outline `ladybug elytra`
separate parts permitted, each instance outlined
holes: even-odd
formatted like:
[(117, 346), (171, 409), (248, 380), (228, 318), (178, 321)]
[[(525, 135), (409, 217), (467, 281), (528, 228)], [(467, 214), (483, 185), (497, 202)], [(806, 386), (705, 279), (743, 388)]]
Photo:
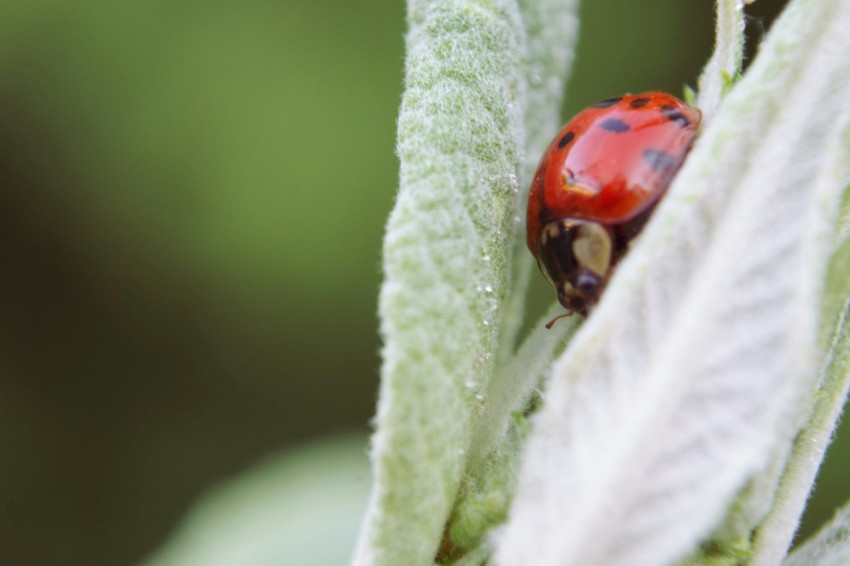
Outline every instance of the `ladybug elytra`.
[(697, 134), (701, 119), (700, 111), (663, 92), (648, 92), (605, 100), (583, 110), (567, 123), (552, 141), (541, 161), (530, 188), (527, 216), (527, 244), (543, 273), (556, 289), (559, 301), (568, 311), (586, 315), (597, 302), (615, 265), (628, 249), (630, 242), (641, 230), (682, 164)]

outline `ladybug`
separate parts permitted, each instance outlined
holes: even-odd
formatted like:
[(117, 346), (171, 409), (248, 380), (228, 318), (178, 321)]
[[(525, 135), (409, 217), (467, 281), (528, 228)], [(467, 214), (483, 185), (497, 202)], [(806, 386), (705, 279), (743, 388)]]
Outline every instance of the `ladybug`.
[(543, 273), (556, 289), (559, 302), (571, 313), (576, 312), (585, 316), (597, 302), (616, 264), (627, 251), (631, 241), (641, 230), (682, 164), (697, 134), (702, 113), (670, 94), (654, 91), (604, 100), (585, 109), (568, 122), (553, 140), (541, 160), (530, 189), (527, 213), (527, 244)]

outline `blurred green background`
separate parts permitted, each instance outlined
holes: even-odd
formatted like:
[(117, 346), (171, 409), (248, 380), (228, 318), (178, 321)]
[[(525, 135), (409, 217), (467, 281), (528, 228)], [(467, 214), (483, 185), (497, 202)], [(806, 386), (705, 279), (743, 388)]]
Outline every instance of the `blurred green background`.
[[(269, 454), (343, 431), (365, 431), (374, 408), (379, 360), (376, 311), (382, 230), (396, 189), (395, 120), (402, 90), (404, 6), (400, 0), (118, 1), (0, 0), (0, 564), (130, 564), (154, 551), (201, 493)], [(692, 84), (711, 50), (713, 26), (712, 2), (610, 0), (584, 5), (582, 36), (564, 115), (596, 100), (628, 91), (663, 89), (678, 93), (685, 82)], [(825, 476), (816, 522), (847, 497), (844, 481), (850, 450), (831, 457), (835, 473)], [(753, 7), (755, 30), (767, 25), (784, 2), (762, 0)], [(535, 290), (547, 304), (551, 296), (540, 279)]]

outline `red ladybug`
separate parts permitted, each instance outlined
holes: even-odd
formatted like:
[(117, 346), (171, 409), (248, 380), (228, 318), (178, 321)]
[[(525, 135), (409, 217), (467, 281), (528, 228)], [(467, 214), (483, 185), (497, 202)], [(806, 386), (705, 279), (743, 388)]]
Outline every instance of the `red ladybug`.
[(697, 134), (701, 119), (700, 111), (663, 92), (649, 92), (604, 100), (583, 110), (565, 125), (551, 143), (540, 163), (530, 189), (527, 216), (527, 244), (543, 273), (556, 288), (559, 301), (570, 313), (577, 312), (585, 316), (598, 299), (616, 263), (626, 252), (632, 239), (638, 234), (684, 160)]

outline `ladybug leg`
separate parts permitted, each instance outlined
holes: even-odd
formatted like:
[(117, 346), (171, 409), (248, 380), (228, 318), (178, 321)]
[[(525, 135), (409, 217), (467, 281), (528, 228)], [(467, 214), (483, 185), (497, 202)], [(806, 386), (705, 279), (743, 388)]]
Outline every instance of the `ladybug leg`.
[(554, 318), (545, 325), (546, 328), (550, 330), (553, 326), (555, 322), (563, 318), (570, 317), (574, 314), (574, 311), (569, 311), (567, 312), (559, 315)]

